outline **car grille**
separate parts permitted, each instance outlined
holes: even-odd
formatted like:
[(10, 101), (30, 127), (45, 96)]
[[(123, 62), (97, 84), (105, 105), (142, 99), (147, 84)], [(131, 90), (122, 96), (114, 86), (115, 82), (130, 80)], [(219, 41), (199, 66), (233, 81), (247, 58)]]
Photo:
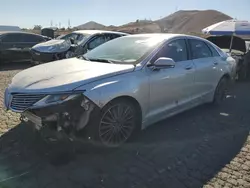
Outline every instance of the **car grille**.
[(40, 100), (46, 96), (42, 94), (14, 94), (12, 95), (11, 106), (10, 104), (11, 109), (18, 111), (24, 111)]

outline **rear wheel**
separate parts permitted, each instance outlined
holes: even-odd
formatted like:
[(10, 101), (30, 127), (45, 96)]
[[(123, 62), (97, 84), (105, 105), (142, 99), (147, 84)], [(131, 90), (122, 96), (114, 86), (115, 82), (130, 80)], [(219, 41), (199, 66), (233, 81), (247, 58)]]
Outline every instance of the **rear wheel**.
[(217, 105), (219, 105), (226, 99), (227, 91), (228, 93), (229, 80), (228, 78), (224, 76), (219, 82), (216, 88), (214, 95), (213, 103)]
[(140, 122), (137, 107), (129, 100), (120, 99), (111, 102), (104, 107), (101, 111), (99, 117), (94, 120), (95, 122), (87, 128), (90, 136), (94, 141), (98, 141), (102, 145), (109, 147), (118, 147), (129, 139), (130, 139), (140, 125)]

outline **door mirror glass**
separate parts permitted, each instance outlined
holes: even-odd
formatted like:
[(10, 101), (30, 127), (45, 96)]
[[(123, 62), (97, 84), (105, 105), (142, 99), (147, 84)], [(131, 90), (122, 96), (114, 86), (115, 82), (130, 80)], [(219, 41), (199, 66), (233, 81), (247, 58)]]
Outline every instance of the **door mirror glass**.
[(153, 66), (158, 69), (170, 68), (174, 68), (175, 66), (175, 61), (173, 59), (164, 57), (161, 57), (159, 58), (154, 62)]

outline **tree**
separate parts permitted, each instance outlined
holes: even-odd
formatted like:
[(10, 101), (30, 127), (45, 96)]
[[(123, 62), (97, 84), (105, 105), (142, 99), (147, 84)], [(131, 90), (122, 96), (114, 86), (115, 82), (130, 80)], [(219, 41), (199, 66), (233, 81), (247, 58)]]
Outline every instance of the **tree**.
[(42, 26), (40, 25), (35, 25), (33, 29), (34, 30), (41, 30), (42, 28)]

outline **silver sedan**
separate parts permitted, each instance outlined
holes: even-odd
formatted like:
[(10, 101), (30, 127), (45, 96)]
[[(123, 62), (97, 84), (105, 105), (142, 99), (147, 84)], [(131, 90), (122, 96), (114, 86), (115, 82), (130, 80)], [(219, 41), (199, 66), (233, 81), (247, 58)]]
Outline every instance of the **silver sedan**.
[(223, 52), (214, 44), (204, 39), (192, 36), (176, 34), (142, 34), (122, 37), (103, 44), (81, 57), (62, 60), (29, 68), (17, 74), (5, 92), (5, 104), (6, 108), (21, 114), (21, 120), (32, 122), (38, 130), (52, 129), (56, 132), (62, 132), (71, 136), (77, 133), (83, 133), (84, 137), (98, 142), (106, 146), (119, 146), (130, 138), (135, 133), (161, 120), (204, 103), (212, 103), (219, 104), (223, 101), (228, 85), (235, 73), (235, 60)]

